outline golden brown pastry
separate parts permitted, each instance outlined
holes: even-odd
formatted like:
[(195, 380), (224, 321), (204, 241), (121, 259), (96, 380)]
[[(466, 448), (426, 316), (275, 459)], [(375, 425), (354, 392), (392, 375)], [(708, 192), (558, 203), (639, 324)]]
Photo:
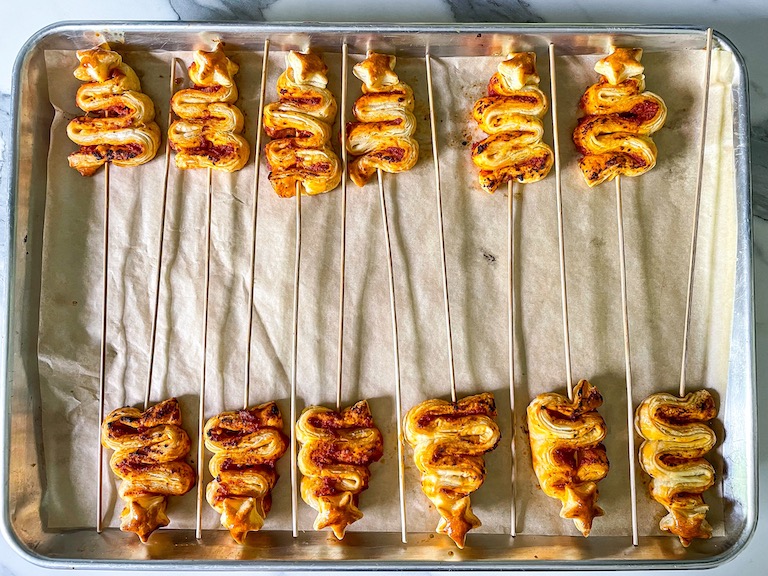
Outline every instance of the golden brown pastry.
[(134, 408), (125, 407), (112, 411), (102, 423), (101, 440), (104, 447), (115, 450), (109, 462), (113, 473), (122, 479), (118, 494), (127, 503), (121, 514), (121, 530), (135, 532), (144, 543), (158, 527), (169, 525), (170, 520), (166, 514), (167, 497), (171, 495), (183, 495), (193, 487), (195, 482), (195, 472), (184, 460), (190, 449), (190, 440), (187, 434), (181, 427), (180, 407), (176, 398), (169, 398), (141, 412)]
[(243, 544), (249, 531), (257, 531), (261, 529), (271, 508), (271, 491), (279, 478), (274, 465), (283, 455), (289, 442), (283, 433), (283, 420), (279, 409), (275, 402), (269, 402), (249, 409), (221, 413), (209, 419), (204, 428), (205, 447), (214, 454), (209, 463), (209, 469), (213, 478), (206, 488), (206, 500), (221, 516), (221, 525), (228, 529), (236, 542)]
[(355, 65), (353, 69), (354, 75), (363, 82), (362, 89), (363, 95), (354, 103), (353, 112), (357, 122), (347, 124), (347, 151), (354, 156), (349, 169), (351, 179), (360, 187), (364, 186), (378, 169), (392, 173), (398, 173), (411, 169), (418, 160), (418, 142), (412, 137), (416, 128), (416, 119), (412, 112), (414, 105), (413, 91), (407, 84), (400, 81), (394, 70), (396, 60), (395, 56), (380, 54), (369, 51), (365, 60)]
[(602, 442), (606, 435), (605, 422), (596, 409), (604, 402), (598, 390), (586, 380), (582, 380), (573, 388), (573, 401), (559, 394), (547, 393), (537, 396), (526, 409), (533, 465), (539, 483), (545, 494), (562, 502), (560, 517), (573, 519), (576, 526), (585, 537), (589, 535), (594, 518), (605, 514), (596, 503), (599, 495), (597, 483), (607, 475), (609, 467), (606, 451)]
[(68, 156), (69, 167), (75, 168), (84, 176), (91, 176), (106, 162), (125, 167), (137, 166), (153, 160), (160, 143), (160, 131), (154, 120), (154, 106), (150, 98), (141, 92), (140, 82), (134, 71), (123, 62), (119, 54), (111, 50), (108, 44), (103, 44), (99, 47), (76, 52), (80, 63), (74, 74), (76, 78), (86, 83), (78, 89), (76, 100), (78, 106), (89, 115), (73, 119), (67, 126), (67, 133), (70, 139), (81, 147)]
[(703, 458), (716, 444), (716, 434), (705, 424), (718, 416), (713, 397), (705, 390), (699, 390), (680, 398), (664, 393), (653, 394), (644, 400), (636, 410), (635, 427), (645, 440), (639, 450), (641, 468), (652, 477), (649, 487), (652, 497), (666, 508), (668, 513), (660, 522), (660, 528), (678, 536), (682, 544), (687, 547), (694, 538), (711, 538), (712, 529), (705, 517), (709, 509), (701, 494), (714, 484), (714, 468)]
[(269, 177), (275, 192), (281, 197), (291, 197), (295, 196), (297, 181), (300, 185), (303, 194), (321, 194), (335, 189), (340, 182), (342, 171), (339, 159), (330, 146), (331, 130), (337, 111), (336, 101), (327, 87), (327, 67), (317, 54), (290, 51), (286, 58), (287, 68), (278, 79), (277, 85), (278, 101), (267, 105), (264, 109), (263, 119), (265, 131), (273, 140), (266, 145), (265, 152), (270, 172)]
[(480, 128), (490, 136), (472, 146), (472, 160), (480, 169), (479, 181), (482, 188), (492, 194), (499, 185), (510, 180), (526, 183), (536, 182), (547, 176), (553, 164), (553, 153), (550, 147), (541, 141), (544, 133), (542, 118), (548, 109), (547, 99), (538, 87), (540, 80), (535, 68), (535, 52), (514, 53), (498, 65), (498, 71), (491, 79), (488, 86), (488, 96), (476, 101), (473, 110), (473, 116)]
[(381, 433), (375, 425), (367, 401), (362, 400), (339, 413), (321, 406), (310, 407), (304, 410), (296, 425), (297, 438), (300, 444), (298, 465), (303, 477), (301, 483), (301, 495), (303, 500), (318, 512), (314, 525), (315, 531), (330, 527), (338, 540), (342, 539), (348, 526), (364, 516), (359, 507), (359, 495), (368, 487), (370, 476), (369, 466), (383, 456), (383, 441)]
[(595, 71), (602, 75), (598, 83), (588, 88), (580, 102), (580, 108), (587, 114), (580, 119), (573, 135), (573, 140), (582, 156), (579, 165), (588, 184), (591, 188), (619, 175), (636, 176), (645, 173), (656, 165), (657, 149), (650, 136), (661, 128), (665, 122), (667, 110), (663, 100), (658, 96), (645, 90), (644, 66), (640, 63), (642, 49), (616, 48), (609, 56), (599, 61), (595, 66)]
[(421, 474), (422, 490), (434, 505), (441, 517), (435, 532), (448, 535), (460, 549), (464, 547), (467, 532), (480, 526), (481, 522), (471, 509), (470, 494), (480, 488), (486, 476), (484, 454), (495, 449), (500, 439), (500, 431), (495, 422), (496, 411), (493, 393), (483, 393), (463, 398), (454, 403), (436, 399), (427, 400), (410, 409), (404, 419), (404, 430), (405, 440), (413, 449), (415, 463)]
[(180, 118), (171, 124), (168, 135), (172, 148), (176, 151), (175, 160), (176, 166), (181, 169), (209, 168), (231, 172), (239, 170), (248, 162), (250, 151), (248, 143), (240, 134), (243, 129), (243, 114), (234, 104), (239, 95), (233, 78), (240, 68), (224, 54), (220, 44), (216, 48), (213, 52), (195, 51), (194, 61), (189, 68), (189, 77), (193, 86), (175, 93), (170, 101), (173, 112)]

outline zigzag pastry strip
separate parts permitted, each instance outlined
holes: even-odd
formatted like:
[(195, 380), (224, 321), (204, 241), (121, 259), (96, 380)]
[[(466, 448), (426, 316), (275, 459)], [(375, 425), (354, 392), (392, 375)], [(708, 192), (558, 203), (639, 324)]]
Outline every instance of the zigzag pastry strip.
[(604, 402), (598, 390), (586, 380), (582, 380), (573, 388), (573, 402), (560, 394), (548, 393), (537, 396), (526, 409), (534, 472), (545, 494), (562, 502), (560, 517), (573, 519), (576, 526), (585, 537), (589, 535), (594, 518), (605, 514), (596, 503), (599, 495), (597, 483), (607, 475), (609, 466), (605, 448), (602, 442), (606, 435), (605, 422), (596, 409)]
[(579, 120), (572, 138), (582, 156), (578, 163), (589, 186), (593, 187), (618, 175), (639, 176), (656, 166), (657, 148), (649, 136), (662, 127), (666, 118), (667, 110), (663, 100), (658, 96), (645, 90), (644, 67), (639, 63), (643, 50), (618, 48), (610, 55), (596, 64), (595, 70), (602, 75), (600, 81), (587, 89), (580, 102), (580, 108), (587, 114)]
[(383, 437), (375, 425), (367, 401), (362, 400), (338, 413), (325, 407), (317, 406), (306, 408), (296, 424), (297, 438), (300, 444), (298, 465), (303, 477), (301, 483), (301, 495), (303, 500), (318, 512), (314, 525), (315, 531), (330, 527), (337, 539), (342, 540), (348, 526), (364, 516), (359, 507), (359, 496), (368, 486), (370, 475), (369, 466), (383, 456)]
[(281, 413), (275, 402), (270, 402), (249, 409), (221, 413), (209, 419), (205, 425), (204, 434), (206, 448), (215, 454), (208, 465), (213, 479), (208, 485), (206, 491), (207, 502), (221, 515), (221, 523), (238, 543), (242, 544), (250, 531), (260, 531), (271, 508), (271, 491), (279, 478), (274, 466), (285, 451), (289, 441), (282, 432), (283, 424)]
[(498, 66), (498, 71), (491, 79), (488, 86), (488, 96), (476, 101), (473, 110), (473, 116), (480, 128), (490, 136), (472, 146), (472, 160), (480, 169), (479, 181), (482, 188), (492, 194), (499, 185), (513, 179), (523, 183), (531, 183), (544, 179), (553, 165), (553, 153), (550, 147), (541, 141), (544, 133), (542, 119), (548, 108), (547, 98), (538, 87), (540, 80), (535, 67), (535, 52), (512, 54)]
[(169, 128), (168, 136), (172, 147), (176, 152), (175, 159), (176, 166), (181, 169), (209, 168), (231, 172), (239, 170), (247, 163), (250, 152), (249, 144), (240, 134), (243, 129), (243, 114), (234, 104), (239, 95), (233, 77), (239, 71), (239, 66), (226, 57), (219, 44), (213, 52), (195, 51), (194, 61), (189, 68), (189, 77), (194, 87), (176, 92), (171, 99), (172, 110), (180, 119), (173, 122)]
[(496, 414), (494, 398), (490, 392), (464, 398), (455, 403), (434, 399), (425, 401), (409, 410), (404, 419), (405, 439), (413, 449), (415, 463), (421, 474), (422, 490), (435, 506), (441, 517), (436, 532), (448, 535), (460, 549), (464, 547), (467, 532), (482, 525), (471, 509), (470, 494), (480, 488), (485, 478), (484, 454), (495, 449), (500, 439), (499, 429), (495, 422)]
[(287, 68), (278, 79), (277, 85), (278, 101), (267, 105), (264, 109), (264, 130), (273, 140), (266, 145), (265, 152), (270, 172), (269, 177), (275, 192), (281, 197), (294, 197), (297, 181), (305, 194), (313, 195), (331, 191), (339, 184), (342, 172), (339, 159), (330, 146), (331, 128), (337, 112), (336, 101), (327, 87), (327, 67), (318, 55), (290, 51), (286, 58)]
[(694, 538), (711, 538), (712, 529), (705, 517), (709, 509), (701, 494), (714, 484), (714, 468), (702, 457), (716, 445), (716, 436), (706, 423), (718, 416), (713, 397), (705, 389), (687, 394), (683, 399), (664, 393), (654, 394), (645, 399), (636, 410), (635, 427), (645, 440), (639, 449), (641, 466), (652, 478), (649, 488), (652, 497), (666, 508), (668, 513), (660, 522), (660, 528), (678, 536), (682, 545), (688, 547)]
[(417, 163), (419, 150), (417, 141), (412, 137), (416, 128), (416, 119), (412, 112), (414, 105), (413, 91), (408, 85), (400, 81), (394, 70), (396, 60), (394, 56), (368, 52), (366, 59), (353, 67), (353, 74), (363, 82), (362, 89), (363, 95), (354, 103), (353, 112), (357, 122), (347, 124), (347, 151), (355, 157), (349, 168), (350, 178), (362, 188), (379, 169), (392, 173), (399, 173), (410, 169)]
[(123, 62), (119, 54), (111, 50), (107, 43), (97, 48), (76, 52), (80, 63), (74, 73), (75, 77), (86, 83), (78, 89), (76, 100), (78, 106), (89, 115), (73, 119), (67, 126), (67, 136), (81, 148), (68, 156), (69, 167), (75, 168), (84, 176), (91, 176), (106, 162), (125, 167), (137, 166), (150, 161), (155, 155), (160, 143), (160, 131), (154, 120), (154, 107), (151, 99), (142, 93), (140, 83), (134, 71)]
[(170, 520), (166, 514), (167, 497), (171, 495), (182, 495), (191, 490), (195, 482), (195, 472), (184, 460), (190, 449), (190, 440), (187, 434), (181, 427), (181, 414), (177, 398), (170, 398), (151, 407), (143, 412), (133, 408), (120, 408), (110, 413), (102, 423), (101, 438), (103, 446), (115, 451), (109, 462), (113, 473), (123, 480), (119, 489), (119, 495), (127, 503), (121, 514), (121, 530), (135, 532), (144, 543), (158, 527), (169, 525)]

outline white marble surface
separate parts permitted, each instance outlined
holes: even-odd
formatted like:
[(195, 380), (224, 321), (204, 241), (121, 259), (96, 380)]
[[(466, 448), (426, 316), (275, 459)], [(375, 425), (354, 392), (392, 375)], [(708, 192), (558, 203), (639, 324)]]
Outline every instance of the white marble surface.
[[(33, 3), (14, 2), (4, 8), (3, 32), (0, 36), (0, 189), (4, 194), (8, 184), (8, 137), (10, 129), (10, 99), (11, 73), (15, 56), (27, 38), (44, 26), (61, 20), (225, 20), (318, 21), (480, 22), (629, 23), (699, 24), (712, 26), (729, 37), (743, 53), (747, 61), (752, 112), (753, 178), (755, 203), (754, 238), (759, 409), (762, 414), (768, 413), (768, 373), (764, 362), (768, 355), (768, 226), (768, 192), (768, 60), (765, 56), (768, 21), (768, 2), (760, 0), (654, 0), (607, 3), (601, 0), (484, 0), (469, 2), (462, 0), (357, 0), (353, 3), (342, 0), (200, 0), (132, 0), (125, 2), (82, 0), (39, 0)], [(742, 554), (721, 568), (705, 573), (715, 576), (739, 573), (743, 576), (765, 575), (764, 544), (768, 539), (768, 519), (763, 515), (754, 538)], [(33, 575), (54, 573), (28, 563), (13, 552), (5, 541), (0, 538), (0, 575)], [(768, 502), (768, 441), (760, 446), (760, 501)], [(762, 418), (760, 425), (760, 438), (768, 438), (768, 419)], [(95, 576), (106, 572), (88, 571)]]

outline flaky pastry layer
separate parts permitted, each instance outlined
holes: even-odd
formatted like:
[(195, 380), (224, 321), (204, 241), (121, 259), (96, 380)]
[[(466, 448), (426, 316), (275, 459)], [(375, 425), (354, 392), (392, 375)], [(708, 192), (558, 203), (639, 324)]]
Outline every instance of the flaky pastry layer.
[(635, 427), (645, 440), (639, 450), (641, 468), (652, 477), (649, 487), (652, 497), (666, 508), (668, 513), (660, 522), (660, 528), (678, 536), (682, 545), (688, 547), (694, 538), (706, 539), (711, 537), (712, 529), (706, 518), (709, 507), (704, 501), (702, 494), (714, 484), (715, 474), (712, 465), (703, 458), (716, 445), (716, 435), (706, 423), (717, 417), (717, 410), (711, 394), (705, 390), (699, 390), (680, 398), (664, 393), (653, 394), (644, 400), (637, 409), (635, 415)]
[(238, 97), (238, 91), (233, 78), (240, 68), (224, 54), (219, 44), (213, 52), (196, 51), (193, 62), (189, 68), (189, 77), (193, 87), (177, 91), (171, 99), (172, 110), (179, 118), (170, 125), (168, 135), (171, 146), (175, 152), (175, 165), (181, 169), (209, 168), (229, 172), (239, 171), (247, 162), (250, 154), (250, 147), (241, 133), (243, 129), (243, 114), (235, 104)]
[(170, 521), (166, 513), (167, 496), (186, 494), (195, 484), (195, 471), (184, 461), (190, 450), (190, 440), (187, 434), (181, 427), (180, 407), (176, 398), (170, 398), (153, 406), (142, 412), (135, 408), (125, 407), (114, 410), (105, 418), (101, 428), (101, 441), (104, 447), (115, 451), (109, 462), (113, 473), (122, 479), (118, 494), (127, 503), (121, 514), (121, 530), (135, 532), (144, 543), (158, 527), (169, 525)]
[(417, 141), (413, 137), (416, 127), (416, 120), (413, 114), (414, 100), (412, 88), (400, 80), (394, 70), (396, 59), (392, 56), (369, 51), (366, 59), (354, 66), (353, 72), (362, 82), (362, 96), (354, 103), (353, 112), (357, 122), (347, 123), (347, 151), (354, 157), (349, 168), (350, 177), (357, 186), (363, 187), (379, 169), (386, 172), (397, 173), (409, 170), (417, 163), (419, 150)]
[(490, 392), (462, 398), (456, 403), (435, 399), (427, 400), (410, 409), (404, 419), (404, 439), (413, 448), (414, 461), (421, 474), (422, 490), (434, 505), (441, 517), (436, 532), (448, 535), (460, 549), (464, 547), (467, 532), (482, 525), (471, 509), (470, 495), (481, 487), (486, 475), (484, 455), (496, 447), (500, 439), (500, 430), (495, 422), (496, 412), (494, 397)]
[(68, 156), (69, 167), (75, 168), (84, 176), (91, 176), (103, 165), (108, 162), (123, 167), (131, 167), (143, 164), (153, 159), (160, 144), (160, 129), (154, 121), (155, 110), (151, 99), (141, 92), (140, 82), (133, 69), (126, 65), (119, 54), (111, 50), (106, 43), (99, 47), (76, 52), (80, 63), (73, 75), (84, 83), (77, 91), (76, 104), (88, 115), (76, 118), (67, 125), (67, 136), (81, 148)]
[(238, 543), (243, 544), (249, 531), (260, 531), (271, 508), (271, 492), (279, 478), (274, 465), (284, 454), (289, 443), (282, 431), (284, 422), (276, 402), (269, 402), (247, 409), (220, 413), (207, 421), (204, 429), (205, 447), (214, 454), (209, 463), (209, 469), (213, 479), (206, 488), (206, 500), (221, 516), (221, 523)]
[(578, 164), (587, 183), (591, 188), (620, 175), (629, 176), (638, 176), (652, 169), (656, 165), (657, 149), (650, 136), (662, 127), (666, 119), (667, 109), (663, 100), (658, 96), (645, 90), (644, 68), (640, 62), (642, 50), (618, 48), (610, 55), (596, 64), (595, 70), (602, 74), (600, 81), (587, 89), (580, 102), (580, 107), (586, 114), (579, 120), (573, 135), (573, 140), (582, 156)]
[(479, 127), (489, 136), (473, 145), (472, 160), (480, 170), (479, 181), (482, 188), (492, 194), (502, 183), (513, 180), (523, 183), (531, 183), (544, 179), (553, 165), (553, 153), (550, 147), (542, 141), (544, 130), (542, 119), (548, 108), (547, 98), (538, 87), (540, 80), (535, 67), (535, 52), (512, 54), (498, 66), (498, 71), (491, 79), (488, 86), (488, 95), (475, 103), (472, 114)]
[(375, 425), (367, 401), (362, 400), (344, 410), (340, 413), (321, 406), (315, 406), (305, 409), (295, 426), (300, 448), (298, 455), (298, 466), (303, 476), (301, 483), (301, 495), (303, 500), (318, 512), (314, 525), (315, 531), (330, 527), (337, 539), (342, 540), (348, 526), (364, 516), (358, 505), (360, 494), (368, 487), (370, 476), (369, 466), (383, 456), (383, 437)]
[(277, 87), (278, 101), (265, 106), (263, 116), (264, 131), (273, 139), (264, 149), (270, 171), (269, 178), (276, 193), (281, 197), (294, 197), (297, 185), (303, 194), (315, 195), (331, 191), (338, 186), (342, 173), (340, 161), (330, 145), (333, 124), (337, 110), (335, 98), (327, 88), (327, 67), (318, 54), (290, 51), (286, 58), (287, 69), (278, 78)]
[(533, 465), (540, 486), (545, 494), (562, 502), (560, 517), (573, 520), (577, 528), (585, 537), (589, 535), (594, 518), (605, 514), (596, 503), (599, 495), (597, 483), (607, 475), (609, 466), (605, 447), (602, 443), (606, 435), (606, 424), (596, 409), (602, 405), (603, 400), (598, 390), (586, 380), (582, 380), (573, 388), (573, 401), (557, 393), (540, 394), (527, 407), (527, 418)]

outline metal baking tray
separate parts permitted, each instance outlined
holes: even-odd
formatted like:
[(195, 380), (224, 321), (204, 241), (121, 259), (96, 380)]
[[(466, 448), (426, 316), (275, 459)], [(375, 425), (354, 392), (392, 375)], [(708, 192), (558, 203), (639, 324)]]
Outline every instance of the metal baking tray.
[(9, 227), (9, 243), (0, 247), (7, 268), (0, 279), (8, 306), (0, 306), (5, 352), (0, 360), (7, 385), (0, 399), (5, 417), (2, 432), (3, 457), (0, 467), (2, 531), (17, 552), (34, 563), (48, 567), (96, 567), (104, 569), (323, 569), (368, 570), (391, 569), (627, 569), (712, 567), (730, 559), (746, 545), (755, 528), (757, 513), (754, 333), (747, 81), (745, 65), (734, 45), (716, 33), (717, 47), (731, 54), (736, 69), (731, 88), (734, 133), (737, 249), (733, 255), (736, 265), (727, 401), (719, 413), (727, 434), (720, 447), (724, 461), (722, 488), (725, 505), (725, 534), (683, 550), (672, 537), (644, 536), (635, 548), (627, 537), (592, 537), (484, 535), (482, 542), (459, 552), (438, 539), (416, 534), (404, 545), (396, 533), (350, 533), (342, 543), (330, 542), (326, 534), (307, 532), (294, 539), (289, 532), (264, 531), (252, 535), (247, 546), (236, 546), (225, 531), (213, 531), (197, 542), (192, 530), (160, 530), (147, 546), (113, 528), (98, 535), (94, 529), (59, 531), (48, 529), (41, 504), (45, 486), (39, 385), (37, 379), (37, 338), (41, 275), (41, 252), (49, 133), (54, 113), (49, 102), (44, 52), (48, 50), (75, 50), (91, 47), (99, 33), (120, 50), (188, 50), (222, 37), (230, 48), (260, 54), (265, 39), (269, 37), (273, 50), (288, 50), (307, 40), (319, 51), (340, 52), (343, 38), (352, 52), (363, 53), (369, 45), (401, 55), (422, 56), (427, 45), (434, 57), (492, 55), (512, 39), (522, 49), (543, 49), (553, 41), (561, 54), (599, 54), (612, 43), (642, 47), (647, 50), (693, 50), (702, 48), (705, 30), (694, 27), (506, 25), (393, 25), (165, 23), (60, 23), (40, 31), (25, 44), (16, 62), (14, 73), (10, 189), (3, 196), (3, 215)]

